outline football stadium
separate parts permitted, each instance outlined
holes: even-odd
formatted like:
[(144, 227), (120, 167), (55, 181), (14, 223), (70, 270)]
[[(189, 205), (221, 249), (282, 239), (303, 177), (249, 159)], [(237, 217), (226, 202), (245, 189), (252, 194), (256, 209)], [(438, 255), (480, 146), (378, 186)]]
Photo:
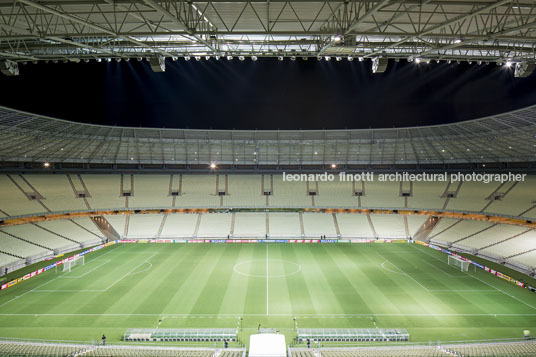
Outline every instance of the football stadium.
[[(249, 0), (245, 1), (107, 0), (0, 0), (0, 356), (358, 357), (365, 356), (536, 356), (536, 110), (535, 83), (536, 5), (532, 1), (386, 0)], [(333, 80), (326, 90), (338, 98), (348, 73), (360, 85), (359, 100), (344, 96), (341, 106), (309, 96), (305, 106), (287, 104), (318, 91), (311, 67)], [(202, 79), (204, 73), (226, 80), (222, 92), (195, 102), (183, 88), (220, 88)], [(279, 81), (277, 100), (263, 99), (265, 107), (252, 106), (246, 93)], [(384, 87), (408, 91), (408, 105), (389, 109), (392, 98)], [(366, 122), (365, 102), (394, 120)], [(232, 98), (236, 111), (246, 112), (247, 128), (221, 104)], [(133, 100), (126, 77), (132, 75), (145, 100)], [(310, 75), (293, 92), (290, 73)], [(446, 100), (462, 100), (468, 105), (444, 111)], [(428, 104), (427, 122), (411, 117)], [(95, 114), (103, 100), (108, 122)], [(220, 121), (202, 121), (214, 109)], [(267, 74), (263, 83), (254, 73), (257, 67)], [(49, 113), (70, 108), (74, 115)], [(179, 113), (165, 106), (175, 100)], [(176, 89), (167, 100), (158, 95)], [(286, 113), (275, 116), (267, 107)], [(283, 78), (272, 77), (274, 67)]]

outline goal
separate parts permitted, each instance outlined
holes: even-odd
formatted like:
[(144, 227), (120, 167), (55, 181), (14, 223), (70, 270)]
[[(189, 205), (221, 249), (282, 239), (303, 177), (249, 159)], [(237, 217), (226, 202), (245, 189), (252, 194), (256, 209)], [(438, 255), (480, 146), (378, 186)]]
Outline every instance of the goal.
[(449, 255), (448, 256), (448, 265), (450, 265), (454, 266), (464, 272), (466, 272), (469, 270), (470, 262), (465, 260), (463, 260), (455, 256)]
[(70, 272), (73, 267), (80, 265), (84, 265), (85, 263), (85, 256), (80, 256), (76, 257), (72, 260), (64, 262), (63, 267), (63, 272)]

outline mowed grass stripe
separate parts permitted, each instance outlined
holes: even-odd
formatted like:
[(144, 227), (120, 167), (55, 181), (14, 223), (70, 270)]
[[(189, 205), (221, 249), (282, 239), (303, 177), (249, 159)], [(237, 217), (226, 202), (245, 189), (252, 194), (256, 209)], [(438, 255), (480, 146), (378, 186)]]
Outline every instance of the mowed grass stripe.
[[(289, 307), (290, 312), (295, 314), (310, 313), (314, 310), (312, 297), (304, 273), (303, 267), (299, 258), (300, 251), (298, 245), (293, 245), (279, 250), (281, 259), (289, 262), (293, 262), (300, 265), (300, 271), (285, 278), (277, 282), (280, 284), (286, 284), (286, 288), (288, 293), (290, 306)], [(294, 267), (286, 264), (285, 269), (286, 274), (290, 274), (294, 272)]]

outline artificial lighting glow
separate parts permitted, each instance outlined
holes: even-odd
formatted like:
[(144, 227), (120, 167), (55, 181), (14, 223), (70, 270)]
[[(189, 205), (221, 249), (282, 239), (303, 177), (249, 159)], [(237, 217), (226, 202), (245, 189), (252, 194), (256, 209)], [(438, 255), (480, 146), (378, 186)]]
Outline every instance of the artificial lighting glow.
[(98, 62), (102, 62), (102, 59), (101, 58), (97, 58), (96, 61)]
[(205, 58), (207, 60), (208, 60), (212, 57), (210, 55), (206, 55)]
[(252, 56), (251, 59), (253, 61), (257, 61), (258, 57), (257, 59), (257, 56)]
[(358, 59), (361, 63), (364, 59), (363, 57), (359, 57)]
[(227, 56), (227, 60), (232, 60), (233, 58), (233, 56), (229, 55)]
[(421, 62), (421, 58), (415, 58), (414, 62), (415, 60), (415, 63), (420, 63)]
[(331, 59), (331, 57), (329, 56), (325, 56), (325, 60), (328, 61), (332, 60)]
[(340, 61), (343, 59), (341, 57), (337, 56), (336, 59), (336, 61)]
[(334, 169), (338, 166), (335, 164), (331, 164), (331, 168)]
[(216, 167), (217, 167), (215, 163), (210, 163), (210, 168), (212, 169), (216, 169)]
[(190, 56), (184, 56), (184, 60), (187, 61), (191, 60), (190, 59)]
[(351, 62), (352, 61), (355, 59), (351, 56), (349, 56), (348, 55), (347, 60)]
[(220, 58), (219, 54), (218, 56), (217, 54), (214, 58), (217, 60), (221, 59)]
[[(106, 58), (107, 63), (108, 62), (111, 62), (111, 58)], [(57, 63), (57, 62), (58, 61), (54, 62)]]
[(333, 42), (338, 42), (342, 41), (342, 36), (338, 35), (336, 35), (333, 40), (335, 41)]
[(462, 39), (458, 38), (456, 39), (455, 39), (454, 43), (456, 43), (457, 44), (462, 42)]
[(198, 61), (202, 60), (201, 59), (201, 57), (199, 56), (195, 56), (195, 60)]
[(244, 56), (240, 56), (237, 58), (241, 61), (244, 61), (245, 59), (245, 57)]
[(49, 162), (45, 162), (44, 164), (43, 162), (43, 166), (46, 168), (50, 167), (50, 163)]
[(512, 62), (510, 61), (506, 61), (505, 66), (509, 68), (510, 67), (512, 66)]

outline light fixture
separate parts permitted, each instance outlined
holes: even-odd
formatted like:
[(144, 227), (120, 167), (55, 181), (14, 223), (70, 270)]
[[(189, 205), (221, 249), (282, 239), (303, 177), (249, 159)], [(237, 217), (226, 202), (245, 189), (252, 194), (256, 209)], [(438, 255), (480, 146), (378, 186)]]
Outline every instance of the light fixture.
[(335, 164), (331, 164), (331, 168), (334, 169), (338, 166)]
[(347, 60), (351, 62), (352, 61), (355, 59), (351, 56), (349, 56), (348, 55)]
[(253, 55), (252, 57), (251, 55), (251, 60), (253, 61), (257, 61), (258, 57), (257, 59), (257, 56)]
[(229, 61), (233, 59), (233, 56), (232, 55), (228, 55), (227, 57), (227, 61), (228, 59)]
[(207, 61), (212, 57), (210, 55), (206, 55), (205, 57), (205, 61), (206, 59)]
[(342, 40), (342, 36), (340, 35), (336, 35), (333, 40), (335, 42), (341, 42)]
[(296, 57), (295, 56), (291, 56), (290, 59), (291, 61), (295, 61), (296, 59)]
[(201, 57), (199, 56), (195, 56), (195, 60), (198, 61), (202, 60), (201, 59)]
[(50, 163), (49, 162), (45, 162), (44, 164), (43, 162), (43, 167), (47, 168), (50, 167)]
[(328, 61), (332, 60), (331, 59), (331, 57), (329, 56), (325, 56), (325, 60)]
[(283, 61), (284, 57), (282, 56), (278, 56), (278, 60), (281, 61)]
[(245, 57), (241, 55), (242, 56), (240, 56), (237, 58), (241, 61), (244, 61), (245, 59)]
[(96, 61), (100, 63), (101, 61), (102, 63), (102, 59), (100, 58), (96, 58)]
[(187, 61), (191, 60), (190, 59), (190, 56), (186, 55), (185, 57), (184, 55), (184, 60)]
[(317, 56), (317, 60), (320, 61), (322, 60), (322, 57), (321, 56)]
[(343, 59), (341, 57), (337, 56), (336, 59), (336, 61), (340, 61)]
[(177, 61), (178, 59), (178, 57), (177, 56), (173, 56), (172, 59), (173, 61)]
[(211, 164), (210, 162), (209, 168), (213, 170), (217, 168), (217, 166), (213, 161)]
[(120, 62), (121, 60), (121, 58), (116, 58), (116, 60), (115, 58), (116, 62)]
[(107, 63), (108, 62), (111, 62), (111, 58), (106, 58)]
[(458, 44), (462, 42), (462, 39), (460, 38), (458, 38), (454, 40), (454, 43)]
[(509, 59), (507, 62), (506, 60), (505, 66), (509, 68), (510, 67), (512, 66), (512, 63)]
[(362, 62), (364, 59), (364, 57), (360, 57), (358, 58), (359, 62)]
[(215, 55), (214, 57), (217, 61), (218, 59), (219, 61), (220, 57), (219, 55)]
[(415, 58), (414, 62), (415, 60), (415, 64), (416, 62), (417, 64), (421, 62), (421, 58), (417, 57), (419, 58)]

